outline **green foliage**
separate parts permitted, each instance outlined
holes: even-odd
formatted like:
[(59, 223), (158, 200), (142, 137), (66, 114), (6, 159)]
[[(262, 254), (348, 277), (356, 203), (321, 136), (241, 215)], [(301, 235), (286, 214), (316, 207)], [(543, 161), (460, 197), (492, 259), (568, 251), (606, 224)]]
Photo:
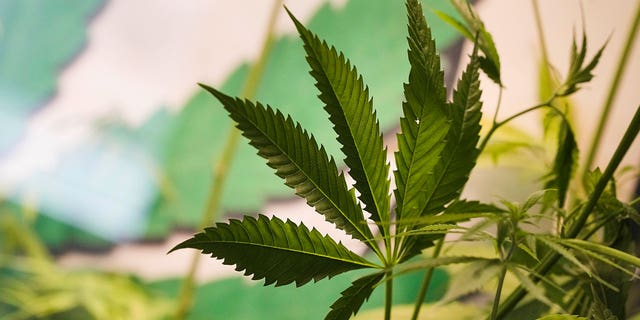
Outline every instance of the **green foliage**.
[(579, 89), (579, 85), (590, 81), (593, 77), (592, 71), (597, 65), (604, 49), (604, 46), (600, 48), (589, 63), (585, 66), (583, 66), (586, 57), (587, 43), (586, 34), (583, 33), (582, 42), (579, 49), (574, 39), (571, 49), (571, 55), (570, 59), (571, 63), (564, 83), (557, 92), (557, 96), (565, 96), (574, 93)]
[(332, 47), (331, 49), (317, 37), (308, 31), (292, 14), (288, 12), (295, 24), (303, 41), (309, 64), (312, 69), (311, 74), (316, 80), (316, 86), (321, 93), (319, 97), (325, 104), (325, 108), (338, 136), (337, 140), (342, 146), (342, 151), (346, 156), (345, 163), (350, 169), (349, 174), (355, 181), (355, 188), (359, 191), (361, 200), (375, 222), (389, 221), (389, 199), (388, 192), (390, 183), (388, 179), (389, 166), (386, 160), (387, 149), (383, 147), (382, 136), (372, 102), (364, 85), (362, 78), (354, 67), (350, 69), (350, 63)]
[[(232, 125), (224, 109), (205, 90), (195, 92), (187, 103), (176, 107), (177, 112), (159, 111), (140, 128), (132, 131), (129, 138), (149, 150), (157, 167), (154, 172), (161, 186), (149, 217), (147, 236), (154, 238), (164, 237), (174, 226), (197, 228), (212, 184), (210, 173), (213, 162), (219, 161), (225, 143), (224, 139)], [(338, 8), (325, 1), (307, 21), (307, 26), (319, 35), (331, 37), (332, 43), (353, 61), (358, 61), (358, 73), (366, 75), (369, 90), (376, 93), (375, 100), (381, 131), (393, 130), (402, 109), (395, 106), (402, 95), (402, 85), (389, 85), (402, 82), (408, 70), (404, 46), (405, 18), (404, 8), (395, 0), (349, 0)], [(301, 71), (307, 68), (302, 46), (290, 34), (274, 35), (271, 52), (266, 62), (255, 96), (261, 101), (267, 101), (285, 114), (291, 115), (323, 145), (329, 154), (336, 155), (336, 163), (341, 169), (340, 145), (336, 140), (323, 108), (319, 108), (312, 77)], [(257, 213), (268, 199), (288, 197), (289, 193), (255, 153), (250, 145), (242, 143), (237, 146), (236, 155), (226, 172), (228, 177), (221, 198), (220, 208), (222, 213), (238, 212)], [(438, 49), (447, 49), (460, 37), (428, 11), (426, 13), (438, 42)], [(249, 66), (244, 64), (234, 69), (226, 80), (216, 88), (229, 95), (239, 95)], [(422, 0), (426, 6), (454, 14), (456, 10), (445, 0)], [(379, 63), (382, 61), (396, 61), (399, 63)], [(251, 179), (250, 185), (244, 182)]]
[(384, 277), (384, 272), (379, 272), (360, 278), (352, 283), (352, 285), (341, 293), (342, 297), (337, 300), (331, 306), (331, 310), (328, 314), (325, 319), (346, 319), (350, 318), (352, 314), (356, 314), (362, 305), (369, 297), (373, 291), (376, 285), (378, 285)]
[(478, 46), (485, 56), (478, 57), (480, 67), (486, 74), (489, 78), (499, 85), (502, 85), (500, 68), (500, 61), (495, 44), (491, 35), (486, 29), (484, 24), (470, 4), (464, 0), (451, 0), (452, 3), (464, 21), (464, 23), (457, 20), (456, 18), (441, 11), (436, 11), (438, 16), (457, 30), (464, 36), (470, 40), (477, 41)]
[(0, 318), (16, 320), (22, 319), (157, 319), (169, 316), (173, 309), (173, 302), (150, 291), (141, 280), (129, 275), (87, 270), (65, 270), (55, 265), (50, 254), (43, 241), (36, 233), (33, 224), (36, 217), (29, 217), (25, 208), (21, 214), (16, 214), (8, 203), (0, 202), (0, 298)]
[(362, 268), (371, 268), (376, 266), (357, 255), (327, 236), (323, 236), (315, 229), (309, 230), (303, 225), (299, 226), (290, 221), (285, 222), (275, 217), (270, 219), (261, 215), (256, 219), (247, 216), (241, 221), (232, 219), (229, 223), (219, 223), (214, 227), (205, 229), (205, 233), (200, 233), (176, 246), (173, 250), (184, 248), (195, 248), (201, 250), (205, 254), (210, 254), (214, 257), (222, 259), (224, 264), (235, 265), (237, 271), (246, 270), (244, 275), (253, 275), (253, 280), (265, 279), (265, 286), (274, 283), (278, 286), (295, 282), (298, 287), (312, 280), (316, 281), (351, 270)]
[[(499, 58), (492, 38), (471, 6), (460, 1), (453, 1), (465, 24), (445, 14), (440, 14), (475, 42), (470, 61), (458, 82), (451, 101), (447, 101), (443, 73), (435, 42), (418, 1), (407, 0), (409, 76), (405, 84), (393, 175), (395, 203), (392, 207), (387, 153), (373, 101), (363, 78), (342, 53), (305, 27), (289, 12), (301, 38), (320, 99), (336, 134), (349, 173), (355, 182), (351, 190), (329, 152), (292, 117), (261, 103), (231, 97), (213, 88), (203, 85), (224, 107), (250, 144), (284, 182), (336, 227), (366, 245), (380, 260), (379, 265), (361, 257), (331, 238), (301, 224), (263, 216), (218, 223), (171, 249), (193, 248), (236, 266), (236, 270), (278, 286), (295, 282), (297, 286), (357, 269), (376, 269), (354, 281), (332, 305), (326, 319), (347, 319), (356, 314), (378, 286), (385, 286), (385, 320), (391, 315), (393, 281), (400, 275), (418, 270), (426, 271), (421, 294), (429, 287), (429, 275), (434, 268), (464, 264), (440, 303), (446, 303), (483, 290), (495, 290), (490, 313), (492, 319), (503, 318), (528, 294), (532, 299), (527, 303), (538, 311), (531, 316), (539, 317), (548, 310), (565, 311), (576, 316), (552, 315), (547, 319), (576, 319), (618, 292), (622, 277), (610, 277), (611, 272), (621, 272), (627, 277), (633, 277), (632, 267), (640, 266), (640, 260), (629, 252), (624, 231), (616, 221), (637, 217), (627, 204), (617, 199), (612, 175), (640, 128), (640, 110), (634, 118), (613, 159), (602, 174), (594, 173), (584, 187), (588, 194), (578, 194), (572, 189), (578, 149), (569, 117), (554, 105), (557, 99), (576, 92), (580, 85), (590, 80), (603, 49), (585, 67), (586, 37), (580, 49), (573, 45), (570, 70), (562, 85), (555, 89), (549, 100), (501, 121), (494, 120), (487, 134), (480, 141), (481, 98), (479, 71), (483, 71), (502, 88)], [(495, 131), (517, 117), (545, 107), (561, 119), (555, 155), (543, 190), (533, 193), (522, 204), (504, 199), (500, 206), (459, 198), (478, 157)], [(494, 250), (490, 255), (460, 254), (441, 255), (445, 234), (463, 233), (457, 242), (489, 243)], [(433, 246), (433, 257), (426, 259), (409, 259)], [(605, 290), (605, 294), (587, 293), (583, 289), (590, 286)], [(420, 294), (412, 317), (416, 319), (423, 301)], [(503, 291), (514, 291), (505, 301), (501, 296)], [(457, 224), (469, 220), (478, 222), (471, 226)], [(617, 312), (615, 306), (609, 302), (603, 307)], [(455, 252), (455, 245), (443, 250)]]

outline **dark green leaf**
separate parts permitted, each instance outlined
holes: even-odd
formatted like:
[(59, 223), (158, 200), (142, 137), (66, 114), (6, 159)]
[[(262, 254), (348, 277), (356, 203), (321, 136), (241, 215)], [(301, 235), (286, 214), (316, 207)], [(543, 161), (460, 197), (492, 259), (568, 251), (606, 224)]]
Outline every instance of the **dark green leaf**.
[(324, 319), (331, 320), (349, 319), (351, 316), (356, 314), (364, 302), (368, 299), (375, 288), (384, 277), (384, 271), (366, 276), (360, 278), (353, 282), (351, 286), (342, 292), (342, 296), (331, 305), (331, 310)]
[(397, 137), (399, 149), (395, 154), (397, 169), (394, 173), (397, 186), (395, 191), (397, 206), (396, 212), (398, 220), (402, 225), (402, 219), (410, 219), (419, 217), (428, 203), (427, 191), (433, 192), (434, 185), (428, 185), (428, 181), (433, 181), (434, 170), (439, 161), (439, 157), (445, 147), (446, 137), (450, 124), (448, 119), (446, 97), (443, 75), (440, 65), (440, 59), (435, 49), (435, 43), (431, 36), (431, 32), (425, 21), (421, 5), (415, 0), (408, 0), (407, 5), (409, 24), (409, 35), (408, 39), (409, 47), (408, 57), (411, 66), (408, 83), (404, 87), (406, 101), (402, 104), (404, 116), (401, 120), (401, 132)]
[(260, 156), (266, 159), (269, 166), (276, 170), (276, 175), (284, 179), (287, 186), (295, 189), (296, 194), (306, 199), (307, 203), (314, 208), (328, 220), (353, 237), (362, 241), (373, 249), (377, 249), (376, 244), (372, 241), (373, 237), (364, 217), (362, 210), (357, 204), (353, 190), (348, 190), (343, 174), (339, 174), (334, 160), (329, 158), (324, 148), (317, 145), (316, 140), (290, 118), (268, 106), (232, 98), (206, 85), (201, 85), (219, 100), (237, 123), (244, 136), (250, 140), (250, 144), (256, 148)]
[[(431, 174), (427, 176), (426, 187), (426, 203), (420, 216), (432, 215), (444, 210), (445, 205), (458, 197), (467, 180), (472, 169), (475, 165), (479, 152), (476, 146), (479, 139), (481, 108), (478, 67), (479, 68), (475, 49), (470, 61), (454, 92), (453, 102), (449, 106), (450, 126), (446, 138), (446, 143)], [(422, 247), (409, 250), (414, 252), (419, 251)]]
[(618, 317), (617, 317), (609, 310), (605, 304), (599, 301), (594, 301), (591, 306), (590, 312), (591, 318), (593, 320), (618, 320)]
[(434, 169), (434, 173), (430, 176), (428, 194), (428, 204), (423, 210), (422, 215), (434, 214), (443, 210), (445, 205), (458, 197), (467, 180), (472, 169), (475, 166), (479, 151), (476, 147), (479, 137), (482, 104), (480, 100), (481, 92), (480, 88), (477, 57), (474, 50), (471, 60), (461, 78), (453, 95), (453, 102), (449, 105), (451, 125), (446, 138), (446, 145), (441, 154), (438, 162)]
[[(311, 74), (316, 80), (316, 86), (320, 92), (319, 98), (324, 102), (326, 110), (338, 136), (337, 140), (342, 146), (342, 150), (346, 157), (345, 162), (349, 169), (349, 174), (355, 181), (354, 187), (359, 191), (361, 200), (375, 222), (389, 222), (389, 211), (390, 203), (389, 188), (390, 182), (388, 176), (389, 166), (386, 160), (387, 151), (383, 144), (382, 136), (372, 101), (369, 97), (368, 89), (364, 84), (362, 78), (342, 53), (338, 53), (334, 47), (330, 47), (307, 29), (289, 12), (304, 43), (304, 47), (307, 54), (307, 60), (311, 68)], [(381, 228), (386, 235), (385, 229)]]
[(453, 214), (476, 213), (501, 213), (505, 212), (505, 210), (490, 204), (483, 203), (478, 201), (463, 200), (455, 201), (448, 205), (444, 212), (446, 214)]
[(575, 165), (577, 161), (578, 151), (577, 144), (572, 130), (570, 126), (566, 121), (562, 121), (560, 129), (558, 133), (558, 146), (551, 174), (552, 179), (548, 181), (545, 187), (548, 188), (555, 188), (558, 190), (557, 197), (557, 204), (559, 208), (563, 208), (572, 174), (575, 172)]
[(236, 265), (236, 271), (245, 270), (245, 275), (253, 275), (252, 280), (265, 279), (265, 286), (274, 283), (278, 286), (295, 282), (296, 286), (300, 286), (312, 280), (316, 281), (351, 270), (363, 268), (377, 268), (377, 266), (362, 258), (327, 236), (323, 236), (315, 229), (309, 230), (302, 224), (298, 226), (290, 221), (284, 222), (276, 217), (271, 218), (261, 215), (256, 219), (246, 215), (242, 221), (233, 219), (228, 223), (217, 223), (215, 227), (211, 227), (174, 247), (171, 251), (184, 248), (194, 248), (219, 259), (223, 259), (223, 263), (229, 265)]

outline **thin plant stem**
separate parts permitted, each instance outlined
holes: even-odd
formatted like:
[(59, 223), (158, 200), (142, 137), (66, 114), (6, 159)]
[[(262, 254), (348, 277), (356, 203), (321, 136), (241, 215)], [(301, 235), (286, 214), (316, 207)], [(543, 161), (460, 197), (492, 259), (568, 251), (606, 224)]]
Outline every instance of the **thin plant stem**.
[(498, 282), (492, 308), (491, 316), (491, 320), (494, 320), (498, 318), (496, 318), (499, 307), (499, 304), (501, 296), (503, 286), (506, 275), (507, 269), (506, 265), (503, 265), (498, 279)]
[[(576, 220), (563, 235), (564, 238), (574, 238), (578, 237), (589, 216), (595, 207), (599, 199), (616, 170), (640, 131), (640, 105), (636, 110), (635, 114), (623, 137), (601, 177), (596, 184), (594, 191), (590, 194), (587, 202), (579, 213)], [(497, 315), (499, 319), (511, 311), (525, 296), (528, 293), (524, 287), (518, 286), (510, 295), (499, 308)], [(536, 268), (535, 271), (536, 276), (532, 276), (532, 281), (538, 282), (542, 276), (546, 275), (561, 257), (558, 253), (552, 252), (546, 256)]]
[[(213, 180), (207, 201), (207, 203), (200, 222), (199, 229), (204, 228), (214, 220), (219, 211), (220, 201), (226, 182), (229, 170), (236, 152), (240, 133), (238, 129), (232, 127), (228, 133), (223, 152), (213, 172)], [(252, 98), (255, 94), (263, 74), (267, 58), (273, 46), (275, 24), (276, 24), (278, 14), (282, 4), (282, 0), (275, 0), (271, 10), (265, 39), (258, 58), (249, 71), (241, 92), (241, 96), (248, 99)], [(192, 305), (195, 286), (195, 275), (197, 271), (201, 255), (199, 252), (195, 252), (190, 263), (189, 268), (182, 282), (178, 300), (178, 306), (175, 315), (175, 319), (180, 320), (185, 319)]]
[(602, 108), (597, 127), (591, 140), (591, 144), (587, 154), (584, 166), (584, 171), (582, 175), (583, 179), (585, 178), (593, 163), (602, 139), (603, 132), (610, 114), (620, 83), (623, 74), (626, 70), (629, 54), (631, 50), (636, 42), (638, 28), (640, 24), (640, 1), (638, 1), (638, 6), (636, 10), (634, 19), (629, 28), (625, 44), (618, 61), (616, 70), (608, 91), (608, 94)]
[(488, 142), (497, 129), (516, 118), (533, 111), (545, 107), (552, 107), (551, 104), (556, 97), (556, 94), (548, 100), (540, 104), (531, 107), (517, 113), (499, 122), (496, 122), (495, 119), (493, 124), (481, 142), (478, 148), (479, 152), (482, 152), (486, 146)]
[(385, 304), (384, 319), (386, 320), (390, 320), (391, 318), (392, 303), (393, 289), (393, 282), (392, 271), (388, 271), (387, 273), (385, 285)]
[(541, 48), (541, 52), (544, 65), (548, 71), (549, 65), (548, 52), (545, 38), (544, 33), (542, 27), (542, 22), (538, 2), (538, 0), (532, 0), (532, 5), (534, 13), (534, 17), (535, 19), (537, 32)]
[[(411, 320), (417, 320), (422, 305), (432, 278), (433, 274), (435, 268), (432, 267), (427, 269), (416, 300), (413, 314)], [(444, 240), (444, 235), (437, 243), (434, 249), (433, 258), (437, 258), (439, 256), (443, 246)]]

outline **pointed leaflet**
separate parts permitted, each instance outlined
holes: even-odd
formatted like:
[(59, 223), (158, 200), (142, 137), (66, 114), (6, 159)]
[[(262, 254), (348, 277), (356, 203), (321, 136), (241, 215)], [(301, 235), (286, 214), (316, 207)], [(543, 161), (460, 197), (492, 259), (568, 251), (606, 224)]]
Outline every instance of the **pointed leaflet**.
[[(421, 212), (422, 216), (435, 214), (443, 211), (446, 204), (457, 198), (468, 179), (471, 170), (475, 166), (479, 151), (476, 147), (479, 137), (482, 104), (480, 100), (481, 92), (479, 85), (479, 61), (477, 57), (477, 46), (467, 67), (459, 81), (453, 97), (453, 101), (449, 106), (450, 127), (446, 137), (446, 145), (440, 154), (431, 174), (427, 176), (425, 195), (426, 203)], [(408, 251), (412, 254), (418, 252), (423, 248), (419, 246)]]
[(572, 42), (570, 67), (564, 84), (558, 89), (557, 96), (564, 96), (569, 95), (580, 89), (579, 85), (588, 82), (593, 78), (593, 74), (591, 73), (598, 63), (606, 44), (602, 46), (587, 65), (583, 66), (584, 61), (586, 57), (587, 43), (586, 35), (583, 30), (582, 44), (579, 50), (578, 49), (575, 40)]
[(450, 105), (450, 111), (451, 125), (447, 137), (446, 145), (432, 175), (429, 184), (435, 187), (428, 189), (428, 204), (421, 214), (432, 214), (440, 212), (444, 209), (444, 205), (457, 198), (468, 179), (470, 173), (476, 162), (479, 152), (476, 147), (479, 138), (482, 101), (480, 101), (481, 91), (479, 87), (479, 64), (475, 49), (471, 60), (461, 78), (453, 95), (453, 101)]
[(200, 85), (215, 96), (224, 106), (243, 134), (258, 151), (259, 155), (266, 159), (269, 166), (276, 170), (276, 175), (284, 179), (287, 186), (295, 189), (296, 194), (306, 199), (307, 203), (314, 208), (328, 220), (351, 236), (368, 244), (372, 249), (377, 250), (376, 245), (372, 242), (373, 237), (364, 217), (362, 210), (357, 204), (352, 190), (348, 190), (343, 175), (338, 173), (335, 162), (329, 158), (324, 148), (318, 146), (314, 138), (305, 131), (289, 117), (285, 118), (283, 114), (263, 105), (232, 98), (206, 85)]
[(324, 319), (327, 320), (339, 320), (343, 319), (348, 320), (351, 316), (356, 314), (364, 302), (368, 299), (375, 288), (376, 285), (380, 283), (384, 276), (384, 272), (379, 272), (360, 278), (353, 282), (351, 286), (342, 292), (342, 296), (331, 305), (331, 310)]
[(389, 166), (386, 160), (386, 149), (383, 145), (383, 141), (379, 126), (367, 88), (364, 84), (362, 78), (345, 58), (342, 53), (338, 53), (334, 47), (329, 48), (327, 44), (304, 27), (291, 13), (287, 11), (294, 22), (303, 41), (308, 63), (312, 69), (310, 73), (316, 80), (316, 86), (321, 93), (319, 97), (325, 104), (325, 109), (329, 114), (343, 151), (346, 157), (345, 162), (350, 169), (349, 174), (355, 181), (355, 188), (359, 191), (361, 200), (375, 222), (389, 221), (389, 188), (390, 182), (388, 178)]
[(563, 119), (558, 135), (558, 147), (551, 174), (551, 180), (546, 183), (545, 188), (557, 188), (558, 192), (558, 207), (563, 208), (571, 177), (575, 170), (575, 165), (577, 161), (578, 152), (577, 145), (573, 132), (567, 121)]
[(449, 124), (446, 113), (446, 97), (443, 74), (440, 67), (440, 62), (430, 30), (426, 24), (421, 5), (415, 0), (408, 0), (407, 5), (409, 24), (408, 28), (409, 34), (408, 40), (409, 46), (408, 56), (411, 67), (409, 77), (409, 81), (404, 87), (405, 101), (402, 106), (404, 116), (400, 120), (401, 132), (397, 137), (399, 150), (395, 154), (397, 169), (394, 173), (397, 186), (395, 191), (398, 221), (402, 227), (402, 219), (413, 219), (420, 215), (427, 203), (426, 191), (434, 186), (427, 185), (445, 145), (445, 138), (449, 128)]
[(450, 16), (445, 22), (457, 21), (453, 25), (455, 29), (463, 28), (467, 31), (460, 33), (470, 40), (477, 42), (477, 45), (484, 54), (484, 57), (478, 57), (480, 67), (485, 73), (492, 80), (497, 84), (502, 86), (501, 77), (501, 69), (499, 57), (491, 34), (486, 29), (482, 21), (471, 5), (467, 0), (453, 0), (451, 2), (467, 25), (464, 25)]
[(233, 219), (228, 223), (217, 223), (215, 227), (211, 227), (174, 247), (171, 251), (184, 248), (192, 248), (201, 250), (205, 254), (210, 254), (214, 257), (222, 259), (224, 264), (235, 265), (237, 271), (245, 270), (245, 275), (253, 275), (253, 280), (265, 278), (265, 286), (274, 283), (278, 286), (295, 282), (296, 286), (300, 286), (312, 280), (317, 281), (326, 277), (331, 277), (350, 270), (365, 268), (373, 268), (378, 267), (367, 261), (327, 236), (323, 236), (315, 229), (309, 230), (303, 225), (297, 225), (290, 221), (284, 222), (276, 217), (270, 218), (261, 215), (256, 219), (246, 215), (242, 221)]

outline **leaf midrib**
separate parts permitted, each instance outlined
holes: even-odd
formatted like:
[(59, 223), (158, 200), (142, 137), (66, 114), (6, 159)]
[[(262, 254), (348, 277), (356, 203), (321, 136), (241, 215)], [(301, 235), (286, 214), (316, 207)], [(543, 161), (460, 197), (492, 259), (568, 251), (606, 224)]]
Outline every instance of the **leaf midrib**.
[[(381, 213), (383, 212), (380, 207), (381, 204), (379, 202), (372, 184), (373, 179), (369, 174), (369, 170), (367, 170), (361, 157), (362, 151), (359, 144), (356, 142), (354, 137), (355, 135), (353, 130), (358, 130), (346, 124), (349, 134), (349, 138), (352, 144), (355, 148), (358, 156), (358, 159), (361, 165), (363, 173), (366, 179), (366, 184), (374, 201), (374, 203), (378, 217), (381, 217)], [(324, 67), (322, 63), (319, 63), (320, 68), (324, 71), (322, 76), (326, 79), (329, 86), (333, 95), (340, 104), (341, 106), (345, 104), (344, 103), (336, 92), (336, 89), (331, 81), (328, 81), (328, 77), (324, 75), (326, 75), (328, 70)], [(314, 46), (309, 46), (314, 53), (317, 58), (321, 56), (315, 48)], [(346, 115), (346, 112), (343, 111), (342, 115), (345, 123), (348, 123)], [(313, 40), (318, 40), (315, 36), (311, 36)], [(353, 69), (348, 69), (347, 72), (350, 73)], [(346, 110), (343, 107), (338, 107), (342, 110)], [(356, 76), (356, 82), (360, 81)], [(315, 60), (320, 60), (314, 57)], [(376, 140), (380, 137), (375, 137)], [(367, 105), (369, 100), (367, 98)], [(381, 208), (386, 211), (387, 209)], [(331, 49), (328, 50), (331, 52)], [(338, 59), (340, 58), (338, 55)]]
[[(303, 172), (307, 180), (312, 182), (316, 190), (318, 190), (323, 196), (326, 199), (332, 204), (332, 207), (339, 211), (344, 218), (355, 228), (363, 239), (366, 239), (367, 244), (371, 240), (369, 236), (365, 235), (362, 230), (358, 228), (358, 224), (351, 220), (347, 214), (337, 205), (331, 197), (329, 197), (316, 181), (317, 180), (312, 179), (305, 170), (302, 170), (301, 166), (286, 152), (266, 133), (250, 118), (246, 116), (243, 111), (243, 113), (237, 113), (242, 115), (254, 128), (260, 132), (263, 137), (264, 137), (283, 154), (286, 155), (290, 162), (297, 168), (299, 172)], [(331, 163), (331, 158), (327, 153), (328, 163)], [(309, 141), (314, 137), (309, 133)], [(264, 110), (268, 112), (268, 107), (263, 107)], [(286, 123), (287, 118), (282, 115)], [(340, 175), (338, 173), (338, 180), (340, 179)], [(303, 130), (302, 135), (306, 134)], [(346, 191), (350, 194), (348, 188)], [(293, 129), (296, 130), (295, 124)], [(276, 117), (277, 115), (275, 112), (274, 114)]]
[[(377, 268), (381, 268), (381, 266), (372, 263), (366, 260), (362, 261), (354, 260), (349, 260), (329, 255), (324, 255), (317, 252), (313, 252), (295, 249), (288, 247), (276, 246), (253, 242), (245, 241), (216, 240), (215, 240), (208, 239), (207, 241), (195, 241), (190, 244), (197, 245), (202, 245), (201, 247), (203, 248), (211, 245), (212, 243), (221, 245), (230, 244), (241, 246), (256, 247), (268, 248), (273, 250), (293, 253), (302, 255), (313, 256), (347, 263), (360, 265), (364, 267)], [(349, 249), (343, 248), (347, 250)], [(224, 259), (225, 257), (221, 257)]]

